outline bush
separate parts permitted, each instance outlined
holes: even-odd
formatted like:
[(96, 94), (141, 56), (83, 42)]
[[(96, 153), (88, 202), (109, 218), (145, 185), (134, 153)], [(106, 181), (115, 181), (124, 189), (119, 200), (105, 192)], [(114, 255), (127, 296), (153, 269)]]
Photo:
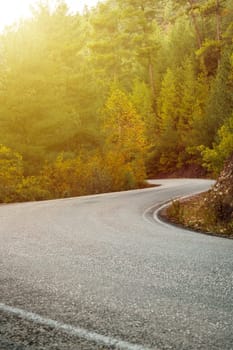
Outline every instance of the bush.
[(22, 159), (21, 155), (2, 145), (0, 145), (0, 202), (6, 203), (10, 202), (15, 201), (16, 197), (16, 190), (17, 186), (21, 183), (23, 175), (23, 166)]
[(233, 150), (233, 115), (228, 119), (227, 119), (223, 126), (219, 129), (218, 134), (218, 142), (214, 144), (212, 149), (202, 147), (201, 149), (204, 163), (202, 164), (211, 172), (215, 174), (213, 175), (218, 175), (222, 169), (225, 161), (229, 157)]
[(42, 177), (38, 176), (31, 176), (29, 177), (23, 178), (22, 182), (18, 184), (17, 188), (16, 189), (17, 200), (20, 201), (27, 201), (44, 200), (52, 198), (50, 191), (46, 188), (45, 183), (45, 182)]
[(183, 220), (183, 207), (180, 201), (178, 200), (174, 200), (170, 206), (168, 207), (167, 212), (168, 216), (178, 223), (182, 222)]

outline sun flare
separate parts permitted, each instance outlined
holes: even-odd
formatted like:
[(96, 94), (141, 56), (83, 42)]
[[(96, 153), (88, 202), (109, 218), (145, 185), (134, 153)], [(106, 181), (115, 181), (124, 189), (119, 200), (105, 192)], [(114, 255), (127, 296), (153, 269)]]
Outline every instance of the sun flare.
[[(0, 0), (0, 31), (6, 26), (10, 25), (22, 19), (30, 17), (31, 13), (30, 8), (36, 5), (40, 0)], [(95, 6), (99, 0), (65, 0), (69, 8), (73, 12), (82, 11), (84, 6), (86, 5), (90, 7)], [(48, 0), (49, 4), (53, 7), (58, 0)]]
[(29, 7), (32, 2), (29, 0), (18, 1), (14, 0), (9, 0), (0, 3), (0, 26), (3, 27), (7, 25), (9, 25), (18, 20), (22, 18), (28, 17), (30, 15), (30, 11)]

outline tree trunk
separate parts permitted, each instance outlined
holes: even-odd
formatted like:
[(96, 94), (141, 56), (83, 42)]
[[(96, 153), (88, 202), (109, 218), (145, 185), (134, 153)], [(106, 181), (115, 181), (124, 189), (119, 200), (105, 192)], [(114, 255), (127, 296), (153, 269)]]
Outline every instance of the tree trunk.
[(149, 80), (152, 93), (152, 94), (154, 100), (156, 95), (155, 82), (154, 75), (153, 64), (151, 60), (151, 56), (149, 59)]
[(219, 41), (221, 40), (221, 22), (220, 5), (219, 0), (216, 0), (216, 40)]
[(194, 7), (193, 9), (194, 2), (193, 0), (189, 0), (189, 2), (191, 9), (190, 13), (191, 19), (196, 33), (196, 37), (199, 50), (200, 49), (202, 45), (202, 38), (201, 33), (199, 29), (195, 13), (194, 12)]

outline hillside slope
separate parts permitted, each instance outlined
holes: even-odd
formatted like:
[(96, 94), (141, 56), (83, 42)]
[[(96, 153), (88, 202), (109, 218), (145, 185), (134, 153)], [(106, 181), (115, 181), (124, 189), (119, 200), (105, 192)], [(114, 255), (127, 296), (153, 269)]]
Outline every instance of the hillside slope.
[(233, 152), (225, 164), (224, 168), (213, 187), (207, 192), (186, 200), (176, 201), (162, 213), (162, 216), (177, 224), (193, 229), (211, 234), (215, 234), (225, 236), (229, 238), (233, 238)]

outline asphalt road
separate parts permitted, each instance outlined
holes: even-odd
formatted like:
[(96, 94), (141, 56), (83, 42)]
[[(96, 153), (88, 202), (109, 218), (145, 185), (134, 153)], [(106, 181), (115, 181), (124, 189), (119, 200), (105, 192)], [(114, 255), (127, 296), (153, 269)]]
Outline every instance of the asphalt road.
[(169, 349), (193, 349), (224, 350), (233, 349), (233, 240), (209, 236), (162, 224), (153, 220), (153, 212), (160, 204), (172, 198), (208, 189), (212, 182), (205, 180), (160, 180), (162, 186), (148, 189), (52, 201), (7, 205), (0, 206), (0, 350), (108, 349), (123, 349), (127, 350), (152, 349), (164, 350)]

